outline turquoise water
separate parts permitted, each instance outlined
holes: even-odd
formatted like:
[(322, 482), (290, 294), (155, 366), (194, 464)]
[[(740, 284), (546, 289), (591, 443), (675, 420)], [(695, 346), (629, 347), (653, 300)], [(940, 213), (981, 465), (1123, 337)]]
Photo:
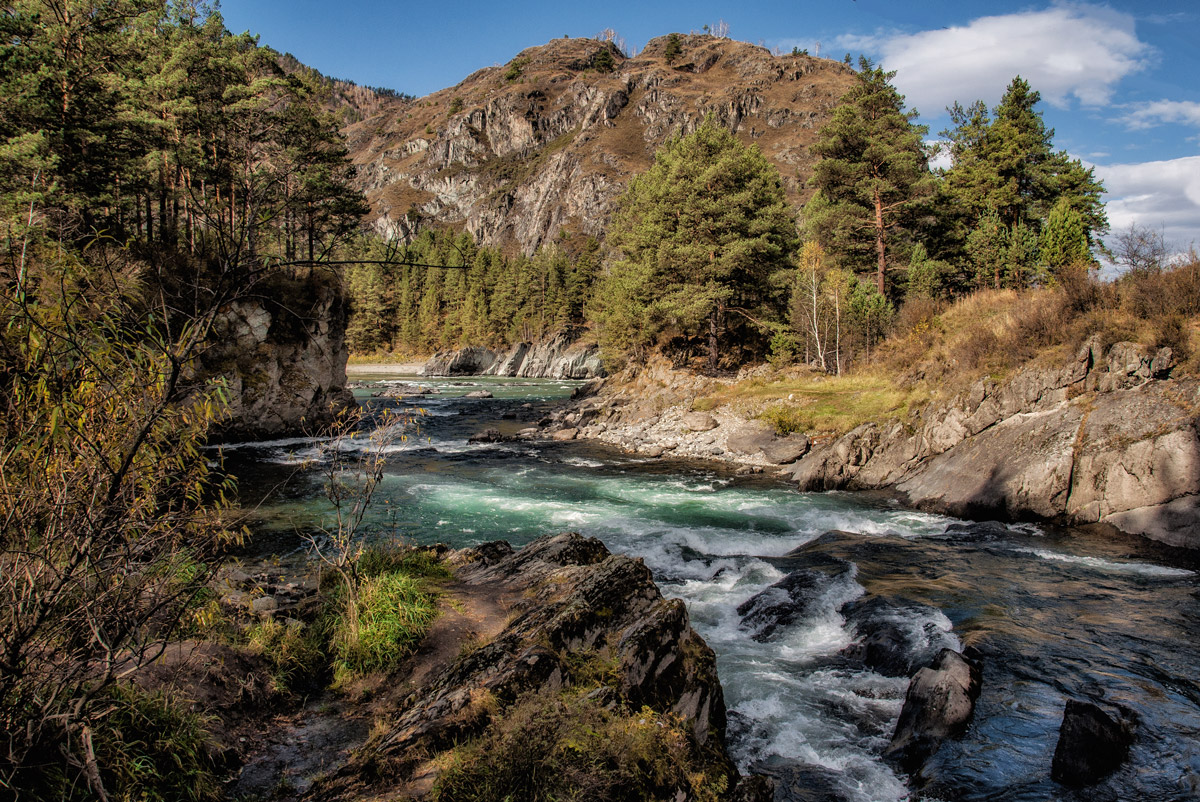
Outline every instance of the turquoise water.
[[(715, 650), (731, 716), (730, 748), (743, 769), (767, 762), (820, 766), (835, 777), (834, 799), (895, 800), (910, 797), (909, 783), (880, 758), (899, 712), (908, 680), (881, 676), (845, 658), (841, 651), (861, 637), (839, 612), (841, 605), (868, 592), (930, 606), (905, 623), (950, 646), (974, 646), (985, 658), (985, 689), (972, 730), (964, 740), (946, 746), (930, 766), (933, 785), (945, 799), (1073, 799), (1047, 778), (1065, 697), (1097, 695), (1125, 702), (1138, 711), (1152, 736), (1139, 741), (1132, 764), (1104, 786), (1115, 799), (1183, 799), (1200, 785), (1200, 762), (1192, 745), (1200, 731), (1200, 690), (1195, 681), (1194, 625), (1200, 620), (1196, 576), (1186, 557), (1134, 540), (1103, 540), (1028, 526), (976, 531), (948, 518), (906, 510), (881, 498), (846, 493), (801, 494), (772, 477), (740, 477), (719, 464), (640, 458), (595, 444), (534, 442), (467, 443), (470, 436), (491, 427), (510, 434), (534, 423), (577, 383), (494, 379), (430, 380), (408, 377), (381, 377), (427, 384), (440, 392), (413, 400), (424, 410), (416, 427), (388, 439), (386, 471), (361, 535), (464, 546), (501, 538), (520, 545), (543, 534), (572, 530), (600, 538), (612, 549), (645, 559), (665, 594), (686, 601), (694, 624)], [(336, 465), (352, 479), (355, 457), (377, 448), (368, 431), (341, 443), (300, 439), (226, 447), (227, 462), (239, 473), (248, 501), (274, 491), (255, 513), (260, 548), (293, 550), (328, 520), (329, 506), (321, 500), (320, 466)], [(781, 579), (796, 565), (780, 557), (802, 547), (813, 554), (846, 560), (854, 569), (833, 582), (805, 617), (768, 642), (754, 640), (736, 607)], [(359, 392), (365, 402), (379, 409), (406, 406)], [(494, 392), (494, 399), (461, 398), (476, 388)]]

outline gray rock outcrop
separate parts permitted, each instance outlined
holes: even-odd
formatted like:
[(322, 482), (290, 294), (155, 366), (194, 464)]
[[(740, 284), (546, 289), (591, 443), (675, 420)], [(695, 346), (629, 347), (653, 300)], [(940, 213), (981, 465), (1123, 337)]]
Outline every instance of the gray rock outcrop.
[[(642, 561), (610, 554), (600, 541), (573, 533), (543, 537), (516, 552), (505, 543), (489, 544), (451, 556), (459, 581), (517, 599), (501, 632), (485, 644), (465, 654), (413, 694), (365, 759), (371, 761), (398, 759), (444, 750), (488, 727), (494, 709), (477, 705), (478, 698), (493, 698), (500, 708), (527, 694), (553, 694), (580, 680), (576, 673), (587, 660), (604, 659), (613, 667), (603, 693), (635, 711), (644, 706), (678, 715), (685, 722), (698, 747), (710, 747), (712, 755), (722, 755), (727, 713), (712, 651), (690, 625), (683, 602), (663, 598)], [(724, 767), (733, 776), (732, 764)]]
[(204, 350), (194, 370), (199, 378), (224, 380), (229, 402), (229, 418), (214, 428), (213, 440), (268, 439), (314, 430), (354, 401), (347, 387), (345, 367), (349, 355), (344, 336), (347, 312), (345, 300), (337, 283), (316, 275), (300, 278), (270, 276), (255, 287), (257, 300), (238, 300), (222, 310), (213, 321), (212, 346)]
[(897, 488), (917, 507), (965, 517), (1041, 518), (1080, 523), (1102, 522), (1175, 545), (1200, 548), (1200, 438), (1197, 433), (1200, 381), (1168, 378), (1174, 361), (1169, 349), (1148, 350), (1131, 343), (1118, 343), (1106, 352), (1090, 341), (1071, 365), (1061, 369), (1027, 368), (1003, 383), (981, 379), (969, 392), (947, 404), (930, 406), (914, 423), (886, 427), (867, 424), (813, 450), (797, 463), (792, 475), (802, 490)]
[(421, 376), (439, 376), (488, 375), (511, 377), (565, 379), (590, 379), (605, 376), (597, 344), (577, 341), (569, 331), (563, 331), (540, 343), (518, 343), (508, 350), (499, 353), (477, 346), (437, 353), (421, 368)]

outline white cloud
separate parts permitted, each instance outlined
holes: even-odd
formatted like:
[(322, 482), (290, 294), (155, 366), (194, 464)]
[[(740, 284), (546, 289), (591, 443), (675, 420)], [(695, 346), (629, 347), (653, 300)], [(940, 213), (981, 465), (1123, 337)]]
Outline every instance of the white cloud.
[(1152, 48), (1137, 38), (1133, 16), (1104, 7), (1061, 3), (1046, 9), (978, 18), (968, 24), (911, 34), (846, 37), (838, 41), (841, 46), (879, 55), (882, 68), (896, 71), (895, 85), (906, 95), (907, 105), (933, 117), (956, 100), (965, 105), (979, 98), (994, 106), (1013, 77), (1021, 75), (1053, 106), (1068, 107), (1071, 97), (1089, 107), (1108, 103), (1117, 81), (1145, 67), (1153, 54)]
[(1129, 129), (1142, 130), (1166, 123), (1178, 123), (1200, 127), (1200, 102), (1159, 100), (1152, 102), (1140, 104), (1120, 119)]
[(1167, 242), (1178, 249), (1185, 249), (1194, 244), (1200, 245), (1200, 155), (1175, 159), (1134, 164), (1095, 165), (1095, 174), (1105, 183), (1107, 212), (1111, 229), (1116, 232), (1134, 223), (1162, 231)]

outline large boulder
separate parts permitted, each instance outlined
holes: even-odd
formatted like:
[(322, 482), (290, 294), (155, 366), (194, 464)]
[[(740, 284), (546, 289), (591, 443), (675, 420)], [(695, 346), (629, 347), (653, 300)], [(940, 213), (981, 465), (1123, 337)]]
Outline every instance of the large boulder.
[(713, 430), (719, 425), (713, 416), (706, 412), (693, 411), (683, 415), (681, 421), (683, 427), (688, 430), (694, 432), (701, 432)]
[(968, 726), (981, 690), (982, 672), (979, 663), (951, 649), (943, 649), (930, 665), (918, 671), (911, 680), (900, 716), (890, 744), (884, 756), (896, 762), (907, 773), (915, 773), (938, 749), (945, 739), (962, 735)]
[(1130, 747), (1134, 741), (1135, 721), (1131, 711), (1119, 708), (1106, 711), (1094, 703), (1068, 699), (1066, 705), (1052, 764), (1052, 779), (1067, 786), (1081, 787), (1098, 782), (1120, 767), (1128, 757)]
[(774, 426), (764, 421), (754, 420), (738, 425), (728, 436), (726, 442), (727, 450), (737, 454), (750, 455), (756, 455), (775, 442), (776, 438)]
[(775, 440), (764, 447), (762, 452), (767, 461), (779, 465), (794, 463), (808, 452), (810, 446), (810, 442), (807, 436), (801, 433), (794, 433), (785, 438)]

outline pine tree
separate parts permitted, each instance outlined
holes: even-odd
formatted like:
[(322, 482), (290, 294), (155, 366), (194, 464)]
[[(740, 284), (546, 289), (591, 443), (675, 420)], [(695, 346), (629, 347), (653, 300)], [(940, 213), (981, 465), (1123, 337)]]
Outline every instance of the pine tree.
[(1056, 276), (1065, 268), (1072, 265), (1085, 265), (1093, 262), (1088, 244), (1083, 216), (1071, 204), (1067, 197), (1059, 200), (1051, 210), (1041, 234), (1040, 245), (1042, 262), (1046, 265), (1050, 279)]
[(1063, 197), (1080, 213), (1084, 226), (1084, 235), (1090, 247), (1108, 227), (1101, 198), (1104, 189), (1091, 170), (1062, 152), (1052, 151), (1053, 129), (1047, 129), (1036, 106), (1041, 95), (1019, 76), (1013, 79), (991, 118), (981, 100), (964, 110), (957, 102), (950, 110), (954, 127), (940, 133), (949, 139), (953, 167), (944, 175), (947, 192), (957, 205), (968, 210), (969, 225), (982, 219), (988, 209), (994, 209), (1009, 230), (1023, 223), (1038, 234), (1052, 209)]
[(747, 147), (710, 119), (688, 136), (671, 140), (657, 152), (653, 166), (632, 180), (614, 215), (609, 239), (638, 269), (626, 271), (621, 280), (631, 282), (639, 276), (650, 282), (649, 295), (662, 320), (672, 322), (690, 335), (706, 338), (709, 369), (718, 367), (721, 339), (729, 310), (763, 303), (770, 291), (768, 280), (772, 273), (785, 268), (797, 244), (794, 219), (787, 204), (778, 173), (755, 146)]
[(843, 97), (830, 122), (821, 129), (819, 142), (813, 146), (813, 153), (821, 158), (809, 183), (818, 191), (805, 210), (807, 225), (826, 250), (848, 267), (864, 272), (873, 263), (876, 288), (884, 295), (892, 241), (910, 222), (921, 202), (933, 192), (934, 181), (927, 164), (927, 154), (922, 139), (928, 128), (912, 124), (918, 114), (904, 111), (904, 99), (890, 83), (896, 73), (884, 71), (863, 58), (859, 74), (860, 84)]

